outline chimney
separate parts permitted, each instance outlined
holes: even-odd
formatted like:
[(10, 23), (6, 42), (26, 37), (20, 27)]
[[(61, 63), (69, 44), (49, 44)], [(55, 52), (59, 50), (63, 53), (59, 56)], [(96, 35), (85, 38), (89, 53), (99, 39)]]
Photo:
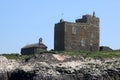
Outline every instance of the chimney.
[(60, 19), (60, 23), (64, 22), (64, 20), (62, 19)]
[(39, 38), (39, 44), (43, 43), (42, 42), (42, 38)]
[(93, 17), (95, 17), (95, 11), (93, 11)]

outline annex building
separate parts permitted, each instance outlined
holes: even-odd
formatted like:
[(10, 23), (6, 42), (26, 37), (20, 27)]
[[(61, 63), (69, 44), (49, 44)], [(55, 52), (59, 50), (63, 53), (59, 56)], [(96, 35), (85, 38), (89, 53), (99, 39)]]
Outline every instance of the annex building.
[(21, 53), (22, 55), (26, 55), (38, 53), (45, 51), (47, 51), (47, 46), (46, 45), (42, 43), (42, 38), (40, 38), (38, 43), (32, 44), (27, 45), (22, 48), (21, 49)]

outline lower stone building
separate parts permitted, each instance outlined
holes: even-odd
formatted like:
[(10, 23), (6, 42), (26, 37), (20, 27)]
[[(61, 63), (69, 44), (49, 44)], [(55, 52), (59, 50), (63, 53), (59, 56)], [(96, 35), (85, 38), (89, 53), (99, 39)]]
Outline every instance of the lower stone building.
[(38, 43), (27, 45), (22, 48), (21, 49), (21, 54), (24, 55), (32, 54), (39, 53), (45, 51), (47, 51), (47, 46), (46, 45), (42, 43), (42, 38), (40, 38)]
[(113, 51), (110, 47), (106, 46), (100, 46), (100, 51)]

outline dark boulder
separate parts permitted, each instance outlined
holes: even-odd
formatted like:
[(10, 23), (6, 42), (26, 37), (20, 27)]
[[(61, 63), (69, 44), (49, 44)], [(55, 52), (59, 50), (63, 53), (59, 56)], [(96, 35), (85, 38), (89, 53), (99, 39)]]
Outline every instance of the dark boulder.
[(35, 75), (34, 71), (26, 72), (22, 70), (18, 70), (20, 69), (13, 71), (10, 76), (9, 79), (10, 80), (33, 80), (33, 78)]
[(8, 77), (8, 73), (6, 72), (4, 73), (0, 73), (0, 80), (9, 80)]

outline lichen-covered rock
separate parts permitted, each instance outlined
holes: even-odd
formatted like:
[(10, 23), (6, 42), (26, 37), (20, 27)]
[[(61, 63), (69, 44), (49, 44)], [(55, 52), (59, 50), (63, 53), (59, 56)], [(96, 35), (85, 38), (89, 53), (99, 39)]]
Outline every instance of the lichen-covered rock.
[(6, 57), (2, 56), (0, 56), (0, 80), (120, 80), (120, 58), (114, 58), (108, 59), (110, 58), (104, 59), (106, 58), (102, 59), (84, 58), (80, 56), (72, 57), (67, 55), (51, 54), (38, 54), (33, 57), (28, 59), (24, 62), (13, 60), (7, 59)]
[(0, 56), (0, 72), (8, 72), (13, 70), (19, 67), (20, 65), (19, 61), (13, 60), (9, 60), (5, 57), (4, 56)]

